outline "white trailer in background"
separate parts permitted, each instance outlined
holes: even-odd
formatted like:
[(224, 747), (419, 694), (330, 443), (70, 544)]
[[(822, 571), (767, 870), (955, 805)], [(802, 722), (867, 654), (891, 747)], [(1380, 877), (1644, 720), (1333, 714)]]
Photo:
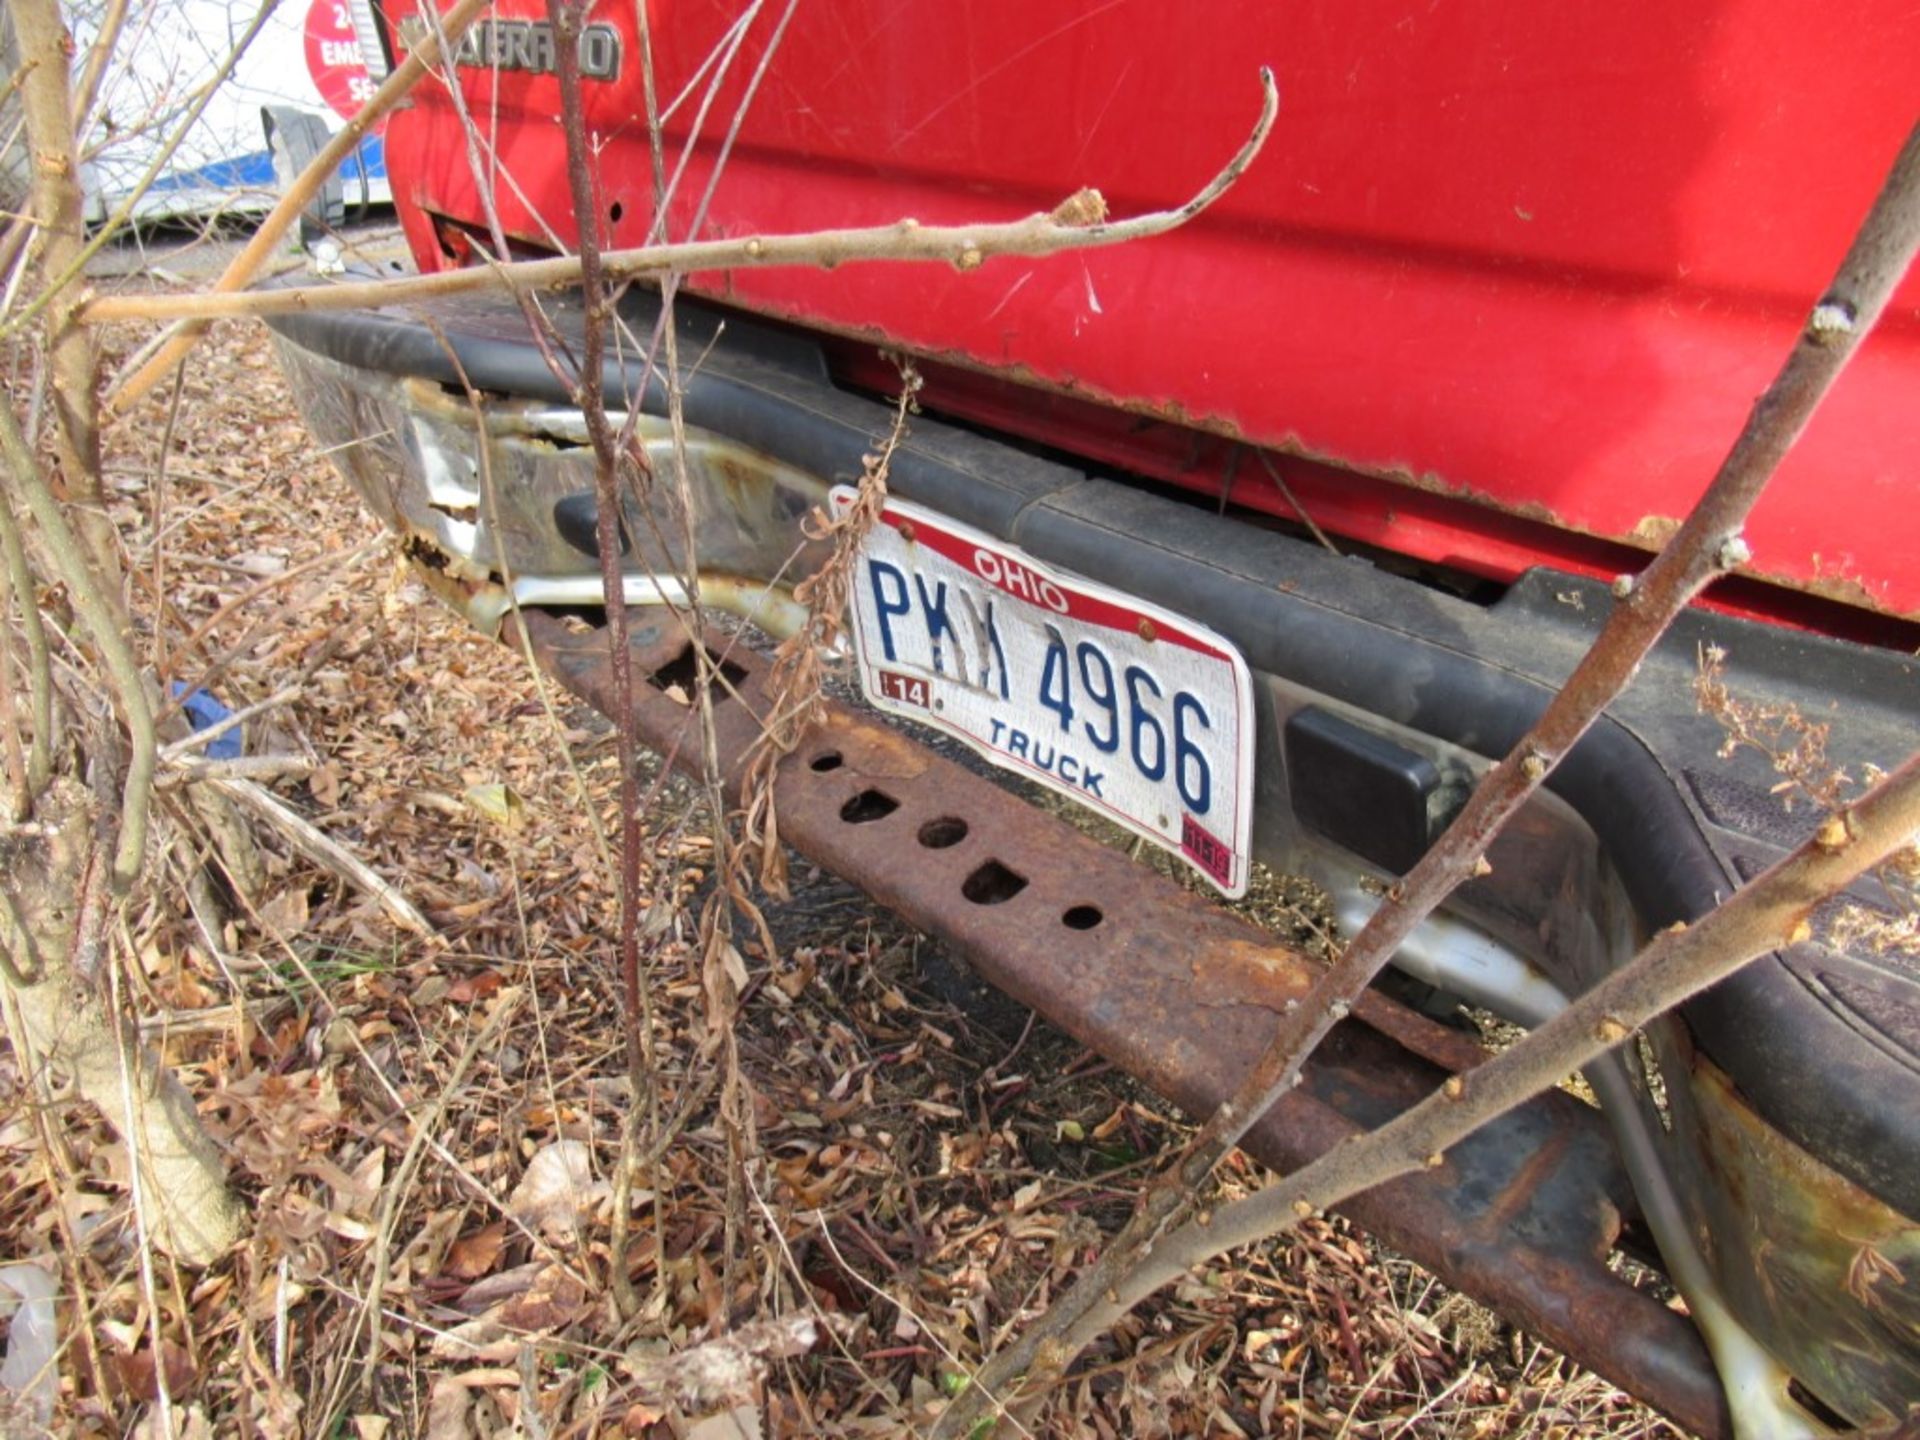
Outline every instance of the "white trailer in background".
[[(373, 92), (361, 46), (379, 39), (357, 35), (351, 7), (343, 0), (280, 0), (154, 181), (134, 203), (134, 218), (145, 220), (257, 213), (271, 207), (282, 187)], [(134, 0), (86, 139), (90, 152), (82, 167), (92, 220), (102, 220), (120, 210), (260, 13), (264, 0)], [(381, 138), (377, 132), (363, 141), (303, 220), (302, 233), (309, 239), (340, 223), (348, 208), (390, 202)], [(70, 10), (76, 40), (84, 53), (98, 31), (102, 0), (79, 0)]]

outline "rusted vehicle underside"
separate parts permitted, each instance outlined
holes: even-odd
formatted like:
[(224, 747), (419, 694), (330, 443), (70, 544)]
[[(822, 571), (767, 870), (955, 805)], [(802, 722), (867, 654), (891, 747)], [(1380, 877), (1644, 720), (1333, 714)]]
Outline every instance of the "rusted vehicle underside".
[[(1401, 1250), (1705, 1436), (1734, 1434), (1726, 1394), (1750, 1407), (1792, 1378), (1847, 1420), (1886, 1420), (1920, 1392), (1920, 1293), (1900, 1281), (1857, 1294), (1862, 1254), (1919, 1275), (1920, 1107), (1908, 1104), (1912, 977), (1886, 958), (1808, 945), (1771, 958), (1650, 1034), (1647, 1052), (1590, 1071), (1604, 1114), (1561, 1094), (1541, 1098), (1448, 1154), (1444, 1168), (1356, 1199), (1353, 1216)], [(1487, 606), (1191, 502), (924, 417), (893, 465), (893, 488), (1072, 572), (1105, 577), (1211, 624), (1246, 653), (1259, 682), (1259, 857), (1323, 882), (1350, 927), (1429, 840), (1487, 761), (1520, 735), (1606, 613), (1605, 585), (1537, 569)], [(1194, 1112), (1221, 1098), (1315, 967), (1233, 916), (867, 716), (840, 708), (780, 771), (782, 831), (795, 847), (958, 949), (988, 978)], [(1398, 963), (1419, 980), (1523, 1022), (1542, 1018), (1660, 925), (1695, 917), (1799, 838), (1807, 819), (1779, 809), (1764, 760), (1718, 758), (1721, 732), (1687, 697), (1702, 645), (1723, 646), (1759, 697), (1823, 713), (1845, 698), (1836, 764), (1901, 754), (1920, 704), (1920, 670), (1904, 656), (1719, 615), (1691, 616), (1493, 853), (1494, 870), (1421, 931)], [(595, 605), (600, 594), (586, 429), (509, 304), (463, 302), (420, 311), (278, 319), (281, 350), (317, 436), (438, 587), (484, 630), (520, 622), (545, 666), (603, 711), (613, 704), (603, 629), (582, 633), (542, 611)], [(641, 737), (684, 764), (696, 758), (676, 677), (690, 674), (692, 639), (655, 607), (696, 570), (702, 601), (779, 634), (797, 623), (791, 585), (820, 561), (798, 524), (887, 428), (886, 405), (834, 382), (811, 336), (686, 303), (680, 315), (693, 472), (695, 555), (678, 554), (671, 507), (625, 515)], [(1308, 1083), (1255, 1131), (1254, 1152), (1288, 1167), (1397, 1112), (1482, 1055), (1476, 1041), (1375, 996), (1317, 1058)], [(729, 784), (758, 725), (760, 662), (728, 636), (707, 638), (735, 683), (718, 728)], [(641, 406), (640, 436), (665, 463), (662, 392), (637, 363), (608, 363), (609, 407)], [(1612, 1268), (1617, 1251), (1667, 1268), (1709, 1337)], [(632, 296), (628, 323), (646, 334), (650, 300)]]

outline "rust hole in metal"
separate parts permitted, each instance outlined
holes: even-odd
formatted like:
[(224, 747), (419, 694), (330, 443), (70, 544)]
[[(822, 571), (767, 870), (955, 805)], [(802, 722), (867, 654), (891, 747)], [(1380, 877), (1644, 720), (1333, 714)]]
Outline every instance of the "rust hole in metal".
[(816, 755), (809, 762), (809, 768), (816, 773), (827, 773), (840, 768), (844, 762), (841, 753), (832, 749)]
[(1103, 912), (1095, 906), (1082, 904), (1071, 907), (1063, 913), (1061, 918), (1064, 925), (1071, 929), (1083, 931), (1094, 929), (1101, 924), (1104, 918)]
[(923, 847), (931, 849), (944, 849), (959, 843), (970, 831), (966, 821), (958, 817), (943, 816), (925, 822), (918, 831), (918, 841)]
[(996, 859), (988, 859), (968, 875), (961, 887), (963, 896), (972, 903), (984, 906), (1002, 904), (1019, 894), (1028, 884), (1028, 880)]
[(449, 568), (449, 560), (445, 553), (421, 536), (408, 536), (405, 547), (405, 554), (410, 560), (431, 570), (444, 571)]
[(845, 802), (840, 811), (841, 820), (850, 824), (864, 824), (879, 820), (894, 812), (900, 803), (893, 797), (880, 790), (870, 788), (860, 792)]
[[(691, 696), (699, 680), (699, 670), (690, 641), (674, 659), (648, 677), (648, 683), (657, 690), (670, 691), (677, 688), (683, 695)], [(732, 695), (732, 689), (747, 675), (745, 668), (708, 650), (707, 658), (725, 684), (714, 687), (713, 699), (716, 705), (726, 702)]]
[(428, 508), (433, 511), (459, 523), (477, 525), (480, 519), (478, 505), (450, 505), (430, 502)]

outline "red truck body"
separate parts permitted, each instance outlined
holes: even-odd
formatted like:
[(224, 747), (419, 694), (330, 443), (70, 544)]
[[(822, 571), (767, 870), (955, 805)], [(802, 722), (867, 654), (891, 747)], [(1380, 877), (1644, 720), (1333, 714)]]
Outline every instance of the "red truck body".
[[(1279, 486), (1257, 465), (1234, 471), (1233, 439), (1278, 450), (1288, 490), (1325, 530), (1502, 581), (1537, 563), (1608, 575), (1660, 542), (1704, 486), (1834, 266), (1912, 117), (1920, 15), (1895, 3), (1866, 4), (1840, 25), (1822, 9), (1745, 0), (1716, 7), (1417, 7), (1398, 0), (1296, 6), (1014, 3), (938, 6), (839, 0), (795, 7), (774, 48), (772, 22), (750, 28), (703, 123), (670, 207), (670, 231), (713, 235), (1014, 218), (1096, 185), (1118, 215), (1179, 202), (1223, 162), (1250, 126), (1259, 64), (1275, 68), (1283, 110), (1268, 151), (1213, 212), (1155, 242), (1047, 260), (995, 259), (974, 273), (887, 264), (697, 275), (693, 287), (756, 310), (955, 362), (934, 384), (941, 405), (1112, 464), (1293, 518)], [(1920, 436), (1920, 280), (1912, 279), (1785, 468), (1750, 528), (1751, 577), (1889, 617), (1920, 618), (1920, 508), (1911, 503)], [(504, 72), (469, 83), (480, 128), (499, 133), (500, 217), (510, 237), (546, 249), (574, 239), (553, 75)], [(407, 233), (423, 270), (460, 262), (431, 217), (479, 213), (467, 152), (447, 142), (445, 98), (429, 88), (393, 120), (387, 139)], [(651, 222), (651, 172), (639, 84), (588, 84), (606, 244), (640, 244)], [(727, 0), (656, 5), (652, 42), (673, 143), (694, 134), (706, 74), (740, 8)], [(1723, 591), (1723, 604), (1849, 633), (1903, 634), (1748, 582)], [(767, 67), (709, 200), (707, 186), (736, 110), (762, 63)], [(633, 7), (603, 6), (630, 70), (640, 54)], [(1051, 404), (981, 379), (981, 371), (1062, 397)], [(498, 13), (544, 16), (541, 0), (506, 0)]]

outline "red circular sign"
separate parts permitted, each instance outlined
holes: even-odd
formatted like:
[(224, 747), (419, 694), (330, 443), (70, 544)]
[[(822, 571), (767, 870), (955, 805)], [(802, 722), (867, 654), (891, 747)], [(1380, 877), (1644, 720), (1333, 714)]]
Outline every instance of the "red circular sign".
[(307, 14), (304, 31), (306, 60), (311, 76), (322, 98), (343, 120), (353, 117), (371, 96), (375, 88), (360, 51), (360, 44), (347, 0), (314, 0)]

